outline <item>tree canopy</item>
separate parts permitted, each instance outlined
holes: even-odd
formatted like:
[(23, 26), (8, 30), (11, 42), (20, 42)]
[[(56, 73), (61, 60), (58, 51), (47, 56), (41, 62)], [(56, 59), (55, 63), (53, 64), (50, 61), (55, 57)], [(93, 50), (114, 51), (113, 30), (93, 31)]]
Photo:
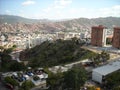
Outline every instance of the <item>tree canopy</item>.
[(15, 46), (11, 47), (12, 48), (5, 49), (4, 47), (0, 46), (0, 56), (1, 62), (1, 66), (0, 70), (3, 71), (17, 71), (24, 70), (26, 68), (24, 64), (22, 63), (20, 63), (14, 60), (12, 60), (12, 58), (10, 54), (13, 50), (14, 48), (15, 50)]
[(19, 84), (14, 78), (13, 80), (10, 76), (6, 76), (8, 77), (5, 77), (4, 81), (5, 79), (5, 83), (8, 83), (14, 86), (18, 86)]
[(29, 90), (35, 86), (33, 82), (28, 80), (27, 80), (23, 82), (19, 90)]
[(92, 61), (93, 61), (94, 65), (97, 66), (101, 63), (103, 63), (109, 60), (110, 58), (110, 56), (107, 52), (103, 51), (99, 54), (95, 54), (95, 55), (90, 57), (89, 59)]
[(87, 74), (84, 68), (82, 67), (77, 68), (79, 67), (77, 67), (75, 67), (73, 68), (67, 72), (66, 73), (64, 77), (65, 87), (67, 90), (70, 90), (68, 89), (73, 90), (80, 90), (80, 87), (84, 85), (87, 79)]
[(109, 89), (114, 89), (115, 90), (120, 89), (120, 85), (119, 87), (120, 83), (120, 72), (118, 71), (116, 72), (115, 72), (111, 74), (108, 76), (107, 75), (106, 82), (106, 87)]
[(42, 44), (30, 49), (26, 49), (25, 51), (21, 52), (20, 56), (21, 60), (28, 60), (30, 61), (29, 65), (32, 67), (46, 67), (53, 66), (61, 64), (64, 64), (72, 62), (79, 60), (85, 59), (88, 58), (94, 54), (93, 52), (86, 50), (82, 48), (81, 47), (81, 43), (80, 45), (76, 39), (66, 40), (60, 40), (60, 39), (53, 42), (47, 41), (46, 41), (42, 43)]

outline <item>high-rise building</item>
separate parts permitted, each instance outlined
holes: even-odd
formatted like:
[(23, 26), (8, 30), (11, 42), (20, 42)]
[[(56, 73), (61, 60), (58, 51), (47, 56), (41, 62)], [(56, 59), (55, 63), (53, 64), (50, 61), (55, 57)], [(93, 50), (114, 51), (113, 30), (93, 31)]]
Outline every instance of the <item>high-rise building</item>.
[(105, 27), (104, 27), (101, 25), (97, 26), (93, 26), (92, 28), (91, 37), (91, 44), (94, 46), (102, 46), (106, 45), (106, 31)]
[(114, 27), (113, 39), (112, 46), (116, 48), (119, 48), (120, 50), (120, 27)]

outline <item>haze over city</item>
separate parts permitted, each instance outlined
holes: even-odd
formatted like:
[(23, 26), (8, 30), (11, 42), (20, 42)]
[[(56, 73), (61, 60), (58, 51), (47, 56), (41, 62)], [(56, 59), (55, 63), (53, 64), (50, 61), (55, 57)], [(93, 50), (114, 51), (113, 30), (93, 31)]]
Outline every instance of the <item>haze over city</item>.
[(3, 14), (20, 16), (28, 18), (39, 19), (69, 19), (85, 17), (86, 18), (90, 18), (107, 17), (111, 16), (116, 17), (120, 17), (120, 0), (0, 0), (0, 14)]
[(0, 90), (120, 90), (120, 0), (0, 0)]

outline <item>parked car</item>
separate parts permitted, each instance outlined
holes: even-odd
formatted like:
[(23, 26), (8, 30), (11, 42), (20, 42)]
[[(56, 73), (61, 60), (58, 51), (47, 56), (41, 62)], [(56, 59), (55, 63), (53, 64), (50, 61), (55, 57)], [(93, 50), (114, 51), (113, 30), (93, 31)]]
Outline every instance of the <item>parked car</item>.
[(18, 79), (18, 76), (12, 75), (11, 78), (16, 79)]
[(29, 80), (31, 78), (27, 75), (22, 75), (27, 79), (25, 80)]
[(31, 72), (30, 72), (25, 73), (29, 76), (33, 76), (34, 74)]

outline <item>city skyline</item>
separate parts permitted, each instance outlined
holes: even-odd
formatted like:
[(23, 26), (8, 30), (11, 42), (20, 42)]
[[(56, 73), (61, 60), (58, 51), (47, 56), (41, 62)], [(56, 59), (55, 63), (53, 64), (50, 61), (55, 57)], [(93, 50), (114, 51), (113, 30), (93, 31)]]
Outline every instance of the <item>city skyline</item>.
[(54, 20), (61, 19), (69, 19), (85, 17), (86, 18), (90, 18), (107, 17), (111, 16), (116, 17), (120, 17), (120, 0), (16, 0), (1, 0), (0, 3), (0, 14), (15, 15), (24, 17), (28, 18), (37, 19), (56, 19)]

